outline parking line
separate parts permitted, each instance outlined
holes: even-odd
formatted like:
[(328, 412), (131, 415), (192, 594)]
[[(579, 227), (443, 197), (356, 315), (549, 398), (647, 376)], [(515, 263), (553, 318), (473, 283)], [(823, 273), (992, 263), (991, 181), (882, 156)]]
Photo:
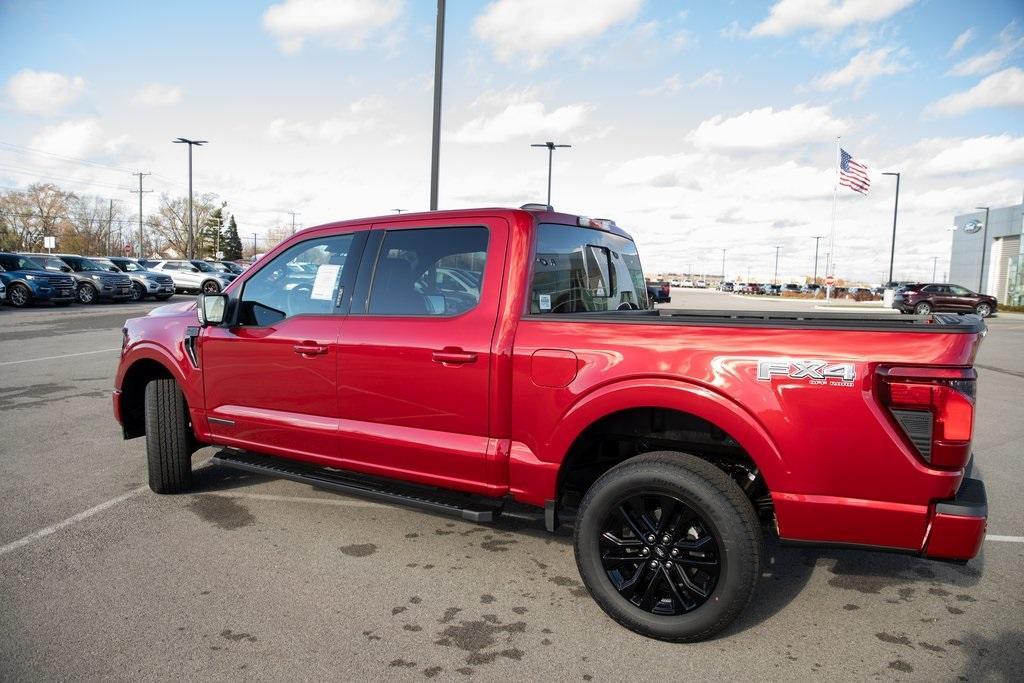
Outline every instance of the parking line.
[(120, 347), (93, 351), (67, 354), (48, 357), (11, 361), (0, 362), (0, 366), (25, 363), (60, 359), (64, 358), (104, 353), (114, 351), (121, 351)]
[(39, 530), (0, 547), (0, 557), (17, 549), (44, 538), (70, 526), (106, 510), (150, 488), (144, 485), (104, 502), (45, 528)]
[(1024, 536), (989, 535), (986, 535), (985, 540), (988, 541), (1003, 542), (1020, 543), (1024, 543)]

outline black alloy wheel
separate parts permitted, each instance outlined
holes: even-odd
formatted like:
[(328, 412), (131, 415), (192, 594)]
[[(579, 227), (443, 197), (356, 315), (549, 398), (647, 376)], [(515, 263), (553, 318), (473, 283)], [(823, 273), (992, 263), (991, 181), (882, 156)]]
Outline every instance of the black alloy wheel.
[(677, 497), (664, 493), (642, 493), (622, 500), (604, 520), (600, 542), (601, 563), (609, 579), (620, 595), (635, 606), (651, 614), (670, 616), (688, 613), (703, 605), (711, 595), (718, 581), (720, 569), (719, 543), (702, 517)]
[(212, 280), (208, 280), (202, 283), (202, 292), (208, 294), (214, 294), (220, 292), (220, 286), (216, 281)]
[(11, 286), (8, 296), (8, 298), (12, 305), (19, 308), (26, 306), (29, 302), (31, 298), (31, 294), (26, 286), (19, 283), (16, 283)]

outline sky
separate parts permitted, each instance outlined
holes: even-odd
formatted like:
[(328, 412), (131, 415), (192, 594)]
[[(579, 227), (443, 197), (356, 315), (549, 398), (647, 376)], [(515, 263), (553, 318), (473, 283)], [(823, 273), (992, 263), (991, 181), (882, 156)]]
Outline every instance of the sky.
[[(832, 226), (837, 142), (868, 168), (872, 185), (866, 197), (841, 187), (835, 205), (835, 275), (877, 284), (887, 275), (896, 182), (882, 172), (901, 172), (895, 277), (926, 280), (948, 268), (954, 216), (981, 206), (1015, 205), (1024, 196), (1024, 3), (1012, 0), (780, 0), (776, 2), (679, 2), (667, 0), (460, 0), (447, 3), (439, 207), (510, 206), (546, 201), (547, 152), (529, 145), (549, 140), (573, 146), (555, 153), (552, 204), (560, 211), (613, 219), (635, 237), (647, 272), (721, 273), (724, 248), (727, 278), (771, 279), (778, 245), (780, 278), (793, 279), (812, 273), (816, 235), (822, 235), (819, 274), (823, 272)], [(429, 0), (306, 0), (149, 3), (6, 1), (0, 5), (0, 187), (16, 189), (41, 180), (123, 202), (127, 213), (136, 212), (135, 172), (146, 172), (146, 212), (156, 210), (160, 194), (187, 192), (186, 149), (170, 142), (179, 136), (210, 141), (194, 153), (195, 192), (214, 192), (227, 201), (244, 237), (296, 220), (301, 225), (428, 208), (435, 4)]]

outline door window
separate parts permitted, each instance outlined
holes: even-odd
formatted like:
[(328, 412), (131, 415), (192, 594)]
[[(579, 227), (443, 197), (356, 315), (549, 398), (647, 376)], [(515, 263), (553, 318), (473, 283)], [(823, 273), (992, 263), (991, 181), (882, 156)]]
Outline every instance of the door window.
[(949, 289), (954, 296), (964, 297), (968, 297), (972, 296), (972, 292), (961, 286), (955, 285), (950, 285)]
[(461, 227), (400, 230), (388, 231), (381, 247), (370, 291), (368, 314), (377, 315), (454, 316), (473, 309), (480, 301), (489, 232), (483, 227)]
[(291, 247), (262, 267), (245, 283), (240, 302), (239, 322), (244, 325), (267, 326), (296, 315), (329, 315), (335, 313), (343, 292), (342, 279), (354, 237), (353, 233), (318, 238), (302, 242)]

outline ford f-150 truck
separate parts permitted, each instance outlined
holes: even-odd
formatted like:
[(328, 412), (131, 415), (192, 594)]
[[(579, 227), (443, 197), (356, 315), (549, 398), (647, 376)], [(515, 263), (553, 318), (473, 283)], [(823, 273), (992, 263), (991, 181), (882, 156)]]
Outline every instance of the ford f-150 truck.
[(950, 315), (861, 317), (845, 314), (652, 310), (633, 238), (610, 221), (560, 213), (546, 208), (443, 211), (338, 222), (301, 231), (274, 249), (220, 293), (199, 295), (198, 302), (165, 306), (126, 323), (112, 406), (126, 439), (145, 436), (151, 489), (160, 494), (189, 490), (192, 453), (205, 444), (219, 448), (213, 463), (486, 521), (514, 504), (542, 508), (547, 529), (572, 521), (577, 565), (589, 593), (614, 620), (644, 635), (677, 642), (704, 639), (725, 628), (748, 603), (759, 575), (764, 532), (786, 541), (895, 550), (943, 560), (966, 561), (979, 552), (988, 513), (983, 483), (969, 477), (976, 377), (972, 364), (986, 328), (980, 317)]

